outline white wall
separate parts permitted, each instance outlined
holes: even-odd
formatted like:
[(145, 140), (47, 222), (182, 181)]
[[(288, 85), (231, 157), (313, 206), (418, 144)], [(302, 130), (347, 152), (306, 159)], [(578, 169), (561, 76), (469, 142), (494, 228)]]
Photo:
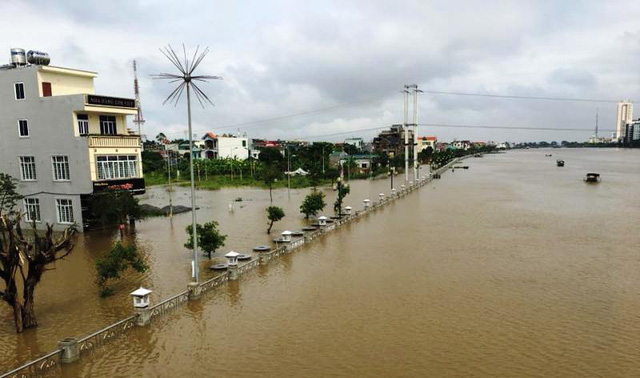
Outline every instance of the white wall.
[(244, 160), (248, 159), (249, 155), (248, 149), (249, 147), (248, 138), (240, 137), (222, 137), (218, 136), (218, 156), (220, 159), (229, 158), (236, 158), (240, 160)]

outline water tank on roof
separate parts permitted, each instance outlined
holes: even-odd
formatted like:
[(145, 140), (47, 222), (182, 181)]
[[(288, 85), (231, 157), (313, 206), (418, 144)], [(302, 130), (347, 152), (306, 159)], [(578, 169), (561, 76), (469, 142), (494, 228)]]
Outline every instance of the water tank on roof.
[(25, 50), (20, 48), (11, 48), (11, 63), (15, 66), (22, 66), (26, 65), (27, 61), (26, 59)]
[(50, 58), (48, 54), (49, 53), (43, 52), (30, 50), (27, 54), (27, 60), (30, 64), (41, 65), (48, 65), (50, 62)]

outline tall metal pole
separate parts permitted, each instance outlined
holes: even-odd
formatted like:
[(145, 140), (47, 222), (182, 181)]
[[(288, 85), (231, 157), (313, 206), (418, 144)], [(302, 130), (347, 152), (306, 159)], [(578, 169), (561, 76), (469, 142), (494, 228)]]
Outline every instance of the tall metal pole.
[(191, 113), (190, 92), (190, 82), (189, 79), (186, 83), (186, 89), (188, 112), (188, 127), (190, 151), (190, 172), (191, 196), (192, 218), (192, 226), (193, 250), (194, 254), (193, 259), (193, 277), (195, 282), (199, 282), (198, 253), (197, 222), (196, 209), (195, 183), (194, 178), (193, 151), (193, 144), (192, 121)]
[(171, 157), (170, 150), (168, 150), (168, 147), (165, 143), (165, 149), (167, 157), (168, 182), (169, 186), (169, 205), (170, 209), (169, 213), (169, 217), (172, 218), (173, 213), (172, 198), (172, 192), (171, 171)]
[(417, 183), (419, 176), (418, 158), (417, 149), (417, 139), (418, 117), (418, 85), (415, 85), (413, 94), (414, 98), (414, 105), (413, 126), (414, 124), (413, 131), (413, 146), (414, 168), (414, 183)]
[(323, 143), (322, 152), (322, 169), (323, 179), (325, 174), (324, 155), (324, 150), (325, 146)]
[(408, 128), (408, 95), (409, 93), (407, 89), (409, 85), (405, 85), (404, 96), (404, 121), (403, 128), (404, 134), (404, 138), (405, 170), (405, 181), (409, 181), (409, 151)]
[(290, 151), (287, 145), (287, 150), (286, 148), (288, 159), (288, 170), (287, 174), (288, 182), (288, 198), (290, 198), (290, 179), (291, 175), (290, 160)]

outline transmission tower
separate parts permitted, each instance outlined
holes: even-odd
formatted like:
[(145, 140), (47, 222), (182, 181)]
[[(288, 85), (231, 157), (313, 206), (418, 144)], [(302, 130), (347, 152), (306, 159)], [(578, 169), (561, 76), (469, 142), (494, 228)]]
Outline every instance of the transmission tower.
[(143, 115), (140, 101), (139, 88), (137, 73), (137, 65), (135, 60), (133, 61), (134, 81), (134, 89), (135, 97), (137, 108), (137, 113), (134, 118), (133, 122), (137, 125), (138, 133), (140, 137), (142, 143), (142, 126), (145, 122)]

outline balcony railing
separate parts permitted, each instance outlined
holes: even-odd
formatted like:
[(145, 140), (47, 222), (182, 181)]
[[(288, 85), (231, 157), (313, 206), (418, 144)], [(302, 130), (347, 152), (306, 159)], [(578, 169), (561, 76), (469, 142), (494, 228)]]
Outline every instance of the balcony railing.
[(140, 136), (110, 135), (98, 135), (94, 136), (89, 136), (89, 148), (100, 147), (114, 148), (121, 147), (140, 147)]

